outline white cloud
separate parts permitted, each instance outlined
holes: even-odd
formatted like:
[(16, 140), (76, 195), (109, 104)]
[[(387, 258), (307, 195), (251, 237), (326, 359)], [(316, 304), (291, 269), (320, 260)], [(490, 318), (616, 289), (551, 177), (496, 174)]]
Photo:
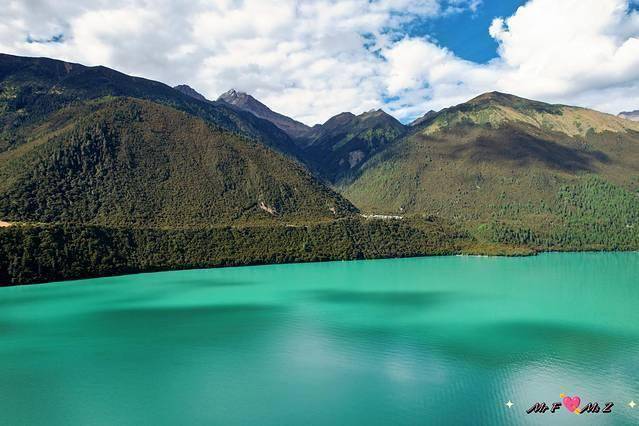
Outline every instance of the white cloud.
[(502, 24), (492, 25), (492, 35), (500, 44), (500, 58), (511, 70), (499, 83), (511, 89), (526, 83), (526, 90), (545, 95), (558, 97), (597, 88), (605, 88), (637, 79), (639, 75), (639, 21), (636, 13), (627, 14), (628, 2), (623, 0), (535, 0), (519, 10)]
[[(497, 17), (487, 31), (499, 44), (498, 58), (487, 64), (477, 64), (462, 60), (426, 39), (404, 39), (389, 48), (385, 55), (389, 60), (388, 90), (392, 93), (400, 89), (406, 90), (393, 105), (399, 116), (412, 116), (420, 110), (442, 107), (459, 102), (486, 91), (497, 90), (546, 101), (582, 105), (613, 113), (626, 109), (639, 109), (639, 13), (630, 11), (627, 0), (531, 0), (506, 19)], [(415, 97), (411, 91), (421, 91), (425, 96)]]
[[(401, 33), (402, 24), (412, 19), (427, 19), (482, 6), (480, 0), (212, 0), (89, 0), (82, 2), (67, 0), (11, 0), (0, 12), (0, 51), (16, 54), (53, 57), (94, 65), (99, 64), (173, 84), (188, 83), (211, 99), (232, 87), (251, 93), (275, 109), (313, 125), (343, 111), (359, 112), (383, 106), (402, 120), (463, 101), (484, 91), (499, 90), (548, 101), (580, 104), (611, 112), (639, 108), (639, 14), (629, 11), (629, 0), (530, 0), (511, 17), (497, 18), (486, 31), (499, 43), (498, 58), (485, 65), (464, 60), (426, 38), (412, 38)], [(63, 43), (27, 43), (27, 39), (46, 41), (63, 34)]]

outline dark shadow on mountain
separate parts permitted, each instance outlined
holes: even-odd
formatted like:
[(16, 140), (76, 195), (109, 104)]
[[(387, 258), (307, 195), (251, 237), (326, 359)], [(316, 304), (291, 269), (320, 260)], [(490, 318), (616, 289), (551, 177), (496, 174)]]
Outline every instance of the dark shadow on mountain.
[(84, 65), (46, 58), (32, 58), (9, 55), (0, 53), (0, 82), (10, 81), (17, 91), (16, 95), (8, 104), (8, 109), (0, 119), (0, 129), (6, 126), (33, 124), (46, 119), (55, 111), (78, 102), (112, 96), (137, 98), (163, 104), (201, 118), (225, 130), (238, 133), (260, 142), (286, 155), (296, 159), (301, 158), (301, 152), (289, 136), (270, 121), (260, 118), (248, 112), (236, 109), (225, 103), (198, 100), (159, 82), (143, 78), (130, 76), (115, 70), (102, 66), (89, 67)]
[(550, 168), (566, 172), (596, 172), (596, 163), (609, 163), (609, 157), (601, 151), (588, 151), (563, 145), (551, 139), (515, 129), (504, 127), (495, 131), (485, 132), (470, 142), (451, 151), (450, 156), (455, 159), (466, 157), (476, 162), (489, 162), (494, 163), (507, 162), (514, 163), (518, 166), (526, 166), (535, 162), (539, 162)]

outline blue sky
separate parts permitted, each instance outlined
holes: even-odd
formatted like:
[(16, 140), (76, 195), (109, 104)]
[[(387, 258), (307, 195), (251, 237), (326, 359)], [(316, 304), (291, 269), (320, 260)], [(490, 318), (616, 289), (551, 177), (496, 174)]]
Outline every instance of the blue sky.
[(479, 63), (484, 63), (497, 57), (498, 44), (489, 34), (487, 30), (495, 17), (510, 17), (518, 7), (526, 3), (524, 0), (484, 0), (480, 6), (474, 11), (469, 10), (432, 19), (420, 19), (411, 24), (406, 26), (406, 31), (410, 36), (429, 37), (439, 44), (451, 50), (459, 57)]
[(405, 123), (427, 112), (458, 104), (487, 91), (496, 90), (542, 101), (578, 105), (612, 113), (639, 108), (639, 2), (635, 0), (211, 0), (203, 1), (177, 0), (10, 0), (0, 11), (0, 52), (31, 56), (44, 56), (91, 65), (102, 65), (173, 85), (188, 84), (211, 99), (232, 88), (250, 93), (274, 109), (311, 125), (344, 111), (360, 113), (381, 107)]

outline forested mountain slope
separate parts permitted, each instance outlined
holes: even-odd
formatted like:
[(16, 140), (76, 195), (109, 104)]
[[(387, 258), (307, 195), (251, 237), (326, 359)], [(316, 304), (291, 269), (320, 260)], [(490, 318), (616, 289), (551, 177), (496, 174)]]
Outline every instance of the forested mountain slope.
[(211, 102), (185, 86), (175, 89), (158, 82), (132, 77), (104, 67), (88, 67), (49, 59), (0, 56), (0, 285), (166, 269), (278, 262), (461, 253), (526, 254), (541, 250), (639, 249), (639, 123), (583, 108), (547, 104), (493, 91), (439, 112), (431, 111), (407, 127), (380, 109), (359, 115), (343, 113), (311, 128), (274, 112), (252, 98), (239, 96)]
[(90, 67), (47, 58), (32, 58), (0, 54), (0, 152), (16, 146), (24, 142), (30, 133), (32, 125), (36, 125), (48, 119), (49, 115), (68, 105), (107, 96), (126, 96), (161, 103), (200, 117), (227, 130), (247, 135), (283, 153), (296, 156), (297, 149), (287, 134), (268, 121), (257, 117), (250, 113), (232, 108), (225, 104), (198, 100), (162, 83), (142, 78), (130, 76), (102, 66)]
[(321, 176), (333, 184), (338, 184), (351, 179), (358, 174), (363, 164), (376, 153), (385, 149), (405, 134), (407, 129), (396, 119), (380, 109), (371, 111), (357, 115), (350, 113), (343, 113), (329, 119), (326, 123), (313, 127), (310, 133), (302, 140), (298, 140), (298, 144), (302, 145), (302, 152), (308, 164)]
[(335, 219), (355, 212), (350, 203), (315, 179), (296, 162), (258, 143), (215, 127), (199, 118), (160, 104), (128, 98), (115, 98), (61, 110), (48, 123), (60, 123), (58, 128), (47, 127), (40, 136), (10, 151), (0, 154), (0, 217), (13, 221), (40, 222), (64, 222), (88, 224), (152, 226), (190, 226), (245, 222)]

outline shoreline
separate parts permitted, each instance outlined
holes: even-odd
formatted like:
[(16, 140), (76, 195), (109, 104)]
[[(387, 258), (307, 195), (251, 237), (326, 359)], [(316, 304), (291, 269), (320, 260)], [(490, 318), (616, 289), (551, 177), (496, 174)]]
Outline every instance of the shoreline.
[(515, 257), (533, 256), (547, 252), (637, 252), (637, 246), (607, 247), (601, 245), (531, 246), (494, 242), (449, 227), (446, 223), (392, 220), (351, 219), (312, 224), (293, 228), (284, 225), (273, 227), (266, 226), (195, 229), (114, 228), (94, 225), (48, 224), (25, 225), (19, 222), (0, 229), (0, 286), (28, 285), (155, 272), (337, 261), (389, 259), (442, 256)]
[(304, 261), (262, 263), (262, 262), (235, 264), (231, 263), (209, 266), (199, 266), (179, 268), (161, 268), (121, 273), (98, 275), (90, 275), (83, 277), (77, 277), (66, 279), (50, 281), (35, 282), (23, 284), (5, 284), (0, 281), (0, 292), (2, 288), (39, 286), (53, 284), (74, 283), (86, 280), (105, 279), (134, 275), (155, 274), (174, 272), (191, 271), (203, 271), (215, 269), (227, 269), (234, 268), (280, 266), (293, 265), (318, 264), (333, 263), (378, 261), (389, 260), (402, 260), (432, 258), (457, 257), (468, 258), (502, 259), (511, 258), (525, 258), (548, 254), (611, 254), (634, 253), (639, 254), (639, 249), (635, 250), (596, 250), (551, 250), (535, 251), (527, 255), (502, 255), (480, 254), (454, 253), (429, 254), (410, 256), (382, 257), (367, 258), (361, 259), (355, 258), (335, 259)]

